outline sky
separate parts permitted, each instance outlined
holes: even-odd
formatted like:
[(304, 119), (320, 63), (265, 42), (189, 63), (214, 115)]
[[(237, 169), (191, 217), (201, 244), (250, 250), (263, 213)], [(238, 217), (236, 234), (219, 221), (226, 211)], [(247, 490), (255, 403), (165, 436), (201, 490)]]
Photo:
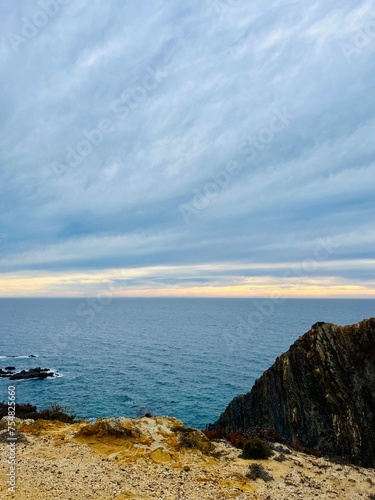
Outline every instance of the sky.
[(2, 0), (0, 7), (0, 65), (2, 74), (0, 98), (0, 297), (103, 296), (326, 297), (375, 297), (375, 157), (375, 1), (297, 1), (191, 0), (184, 2), (113, 0)]

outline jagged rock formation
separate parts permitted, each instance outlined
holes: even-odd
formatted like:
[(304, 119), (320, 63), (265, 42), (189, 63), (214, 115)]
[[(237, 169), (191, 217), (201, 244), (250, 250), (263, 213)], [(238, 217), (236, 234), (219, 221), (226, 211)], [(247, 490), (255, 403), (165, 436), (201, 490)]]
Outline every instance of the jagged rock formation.
[(307, 448), (319, 450), (328, 456), (341, 457), (353, 463), (369, 467), (375, 467), (375, 317), (353, 325), (343, 327), (328, 323), (317, 323), (304, 335), (297, 340), (286, 353), (277, 358), (275, 363), (256, 381), (250, 393), (236, 397), (228, 406), (217, 422), (209, 427), (214, 428), (221, 428), (228, 432), (248, 429), (252, 427), (273, 428), (289, 442), (300, 442)]

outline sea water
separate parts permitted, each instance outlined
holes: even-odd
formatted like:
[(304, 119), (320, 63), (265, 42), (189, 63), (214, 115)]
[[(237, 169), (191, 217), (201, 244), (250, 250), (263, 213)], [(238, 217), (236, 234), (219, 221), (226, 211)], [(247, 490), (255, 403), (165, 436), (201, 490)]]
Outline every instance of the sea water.
[[(39, 367), (52, 369), (57, 374), (54, 378), (14, 381), (18, 403), (31, 403), (43, 408), (54, 402), (73, 407), (78, 418), (88, 418), (124, 416), (135, 417), (145, 412), (178, 417), (186, 424), (200, 428), (215, 420), (234, 396), (249, 391), (255, 381), (274, 361), (276, 357), (287, 350), (293, 342), (317, 321), (322, 321), (345, 325), (375, 316), (375, 304), (373, 300), (290, 299), (276, 303), (266, 299), (167, 298), (75, 299), (0, 299), (0, 367), (13, 366), (18, 370)], [(0, 401), (6, 401), (9, 379), (0, 378)]]

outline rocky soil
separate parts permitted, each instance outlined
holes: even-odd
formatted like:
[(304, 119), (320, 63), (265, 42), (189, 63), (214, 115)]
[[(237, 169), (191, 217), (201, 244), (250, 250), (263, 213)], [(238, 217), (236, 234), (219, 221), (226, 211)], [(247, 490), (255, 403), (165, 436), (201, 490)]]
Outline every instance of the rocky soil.
[[(19, 434), (17, 448), (17, 487), (15, 495), (7, 493), (9, 468), (8, 463), (7, 422), (5, 416), (0, 422), (0, 460), (0, 500), (11, 498), (18, 500), (82, 500), (87, 499), (104, 500), (177, 500), (256, 499), (260, 500), (327, 499), (349, 499), (354, 500), (375, 498), (375, 470), (340, 464), (293, 451), (281, 445), (269, 460), (245, 460), (240, 457), (240, 451), (223, 441), (211, 442), (199, 431), (187, 428), (177, 419), (165, 417), (145, 417), (133, 420), (124, 418), (99, 420), (94, 423), (83, 422), (72, 424), (39, 420), (35, 421), (16, 420)], [(255, 480), (248, 479), (249, 465), (256, 462), (262, 464), (274, 480), (267, 482), (259, 478)], [(279, 461), (283, 451), (283, 461)]]

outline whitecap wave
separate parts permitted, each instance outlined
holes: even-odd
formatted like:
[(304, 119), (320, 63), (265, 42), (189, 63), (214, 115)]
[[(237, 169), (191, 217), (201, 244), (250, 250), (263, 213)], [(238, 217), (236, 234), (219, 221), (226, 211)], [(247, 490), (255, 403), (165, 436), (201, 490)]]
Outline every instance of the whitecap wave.
[(2, 355), (4, 356), (0, 356), (0, 359), (32, 359), (37, 358), (40, 356), (38, 355), (18, 355), (20, 356), (14, 355)]

